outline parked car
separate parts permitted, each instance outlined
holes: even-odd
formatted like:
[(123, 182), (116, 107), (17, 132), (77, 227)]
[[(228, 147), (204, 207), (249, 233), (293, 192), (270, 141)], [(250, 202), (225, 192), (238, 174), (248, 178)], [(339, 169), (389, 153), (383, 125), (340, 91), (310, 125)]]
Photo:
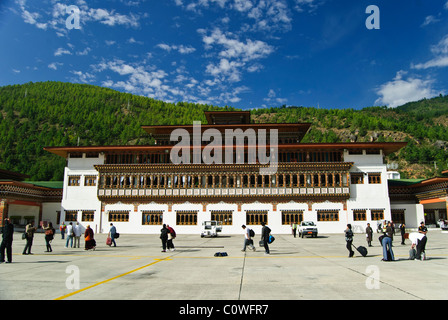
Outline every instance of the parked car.
[(298, 228), (299, 236), (303, 238), (305, 235), (308, 236), (317, 237), (318, 233), (318, 229), (316, 224), (312, 221), (302, 221), (299, 226)]

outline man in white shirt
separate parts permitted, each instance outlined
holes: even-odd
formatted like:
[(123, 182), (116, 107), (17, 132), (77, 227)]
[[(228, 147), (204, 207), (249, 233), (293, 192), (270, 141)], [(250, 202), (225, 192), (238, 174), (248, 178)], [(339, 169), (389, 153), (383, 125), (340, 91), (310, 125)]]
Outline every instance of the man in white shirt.
[(246, 225), (242, 225), (243, 230), (245, 230), (245, 236), (244, 245), (242, 251), (245, 252), (246, 250), (246, 246), (249, 246), (250, 249), (254, 251), (256, 251), (256, 249), (253, 244), (253, 239), (252, 241), (251, 237), (252, 239), (251, 234), (253, 231), (245, 226)]
[(73, 231), (73, 224), (74, 223), (70, 222), (66, 229), (67, 238), (65, 248), (67, 248), (70, 240), (70, 246), (72, 249), (73, 245), (73, 240), (74, 236)]
[(74, 242), (74, 246), (76, 249), (76, 244), (79, 249), (80, 245), (80, 237), (82, 234), (81, 225), (80, 227), (79, 223), (78, 221), (74, 227), (73, 225), (73, 231), (75, 240)]
[(410, 233), (409, 235), (409, 239), (411, 242), (411, 250), (416, 248), (416, 254), (415, 258), (419, 260), (424, 260), (424, 259), (421, 254), (425, 255), (425, 250), (427, 239), (426, 235), (423, 233), (418, 233), (414, 232), (416, 233)]

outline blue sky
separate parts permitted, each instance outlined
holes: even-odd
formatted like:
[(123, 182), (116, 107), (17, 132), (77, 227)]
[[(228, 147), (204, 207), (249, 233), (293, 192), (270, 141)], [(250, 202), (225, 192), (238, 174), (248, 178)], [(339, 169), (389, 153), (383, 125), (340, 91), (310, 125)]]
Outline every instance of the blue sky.
[[(448, 93), (448, 0), (351, 0), (113, 0), (109, 1), (79, 0), (60, 1), (0, 0), (0, 86), (50, 80), (92, 84), (172, 102), (185, 101), (247, 109), (287, 105), (329, 108), (360, 108), (376, 105), (395, 107), (404, 103)], [(368, 29), (365, 22), (373, 12), (365, 13), (368, 5), (376, 5), (379, 10), (379, 29)], [(66, 27), (76, 23), (67, 7), (72, 5), (79, 9), (79, 29)]]

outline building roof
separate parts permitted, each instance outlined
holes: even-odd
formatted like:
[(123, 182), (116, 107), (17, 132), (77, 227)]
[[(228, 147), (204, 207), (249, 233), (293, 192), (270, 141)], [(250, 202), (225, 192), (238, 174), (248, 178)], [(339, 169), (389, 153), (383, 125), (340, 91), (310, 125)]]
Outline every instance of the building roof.
[(250, 111), (205, 111), (204, 113), (208, 124), (250, 124)]
[(448, 182), (448, 177), (434, 177), (436, 178), (420, 179), (389, 179), (387, 184), (391, 187), (403, 187), (403, 186), (415, 188), (432, 185), (445, 182)]
[[(385, 155), (395, 152), (406, 146), (407, 142), (374, 142), (370, 143), (356, 142), (351, 143), (308, 143), (282, 144), (278, 145), (278, 150), (305, 150), (330, 151), (357, 150), (367, 149), (374, 150), (383, 150)], [(168, 152), (175, 146), (169, 145), (156, 145), (134, 146), (122, 146), (79, 146), (57, 147), (45, 147), (44, 150), (65, 158), (67, 158), (68, 153), (113, 152), (125, 153), (144, 152), (159, 152), (167, 150)], [(202, 149), (206, 147), (203, 144)], [(244, 148), (248, 148), (247, 144)]]
[(0, 169), (0, 180), (9, 180), (22, 181), (29, 177), (29, 176), (24, 174), (6, 170), (2, 169)]
[[(271, 130), (272, 129), (277, 129), (279, 133), (283, 132), (298, 133), (303, 137), (311, 126), (311, 123), (259, 123), (255, 124), (246, 123), (242, 124), (201, 124), (201, 133), (208, 129), (216, 129), (219, 131), (224, 133), (226, 129), (232, 129), (230, 130), (240, 129), (244, 131), (248, 129), (260, 130), (261, 129)], [(194, 133), (193, 132), (194, 125), (163, 125), (159, 126), (142, 126), (142, 129), (146, 131), (148, 134), (157, 135), (166, 135), (171, 134), (173, 130), (178, 129), (183, 129), (190, 133)]]

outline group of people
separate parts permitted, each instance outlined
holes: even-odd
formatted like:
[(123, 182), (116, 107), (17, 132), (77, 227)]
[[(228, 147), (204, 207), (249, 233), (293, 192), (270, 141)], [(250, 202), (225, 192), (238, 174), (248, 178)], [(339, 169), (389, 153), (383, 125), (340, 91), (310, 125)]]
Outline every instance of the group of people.
[(167, 249), (171, 251), (175, 251), (175, 247), (174, 246), (173, 241), (176, 236), (176, 233), (173, 228), (166, 224), (163, 224), (163, 226), (161, 230), (161, 233), (160, 238), (162, 242), (162, 252), (166, 252)]
[[(244, 230), (244, 234), (245, 238), (244, 240), (242, 252), (246, 252), (246, 247), (249, 247), (252, 251), (256, 251), (253, 241), (254, 235), (255, 237), (255, 232), (251, 229), (246, 226), (247, 225), (242, 225), (242, 229)], [(261, 234), (261, 239), (260, 244), (264, 247), (266, 255), (270, 254), (269, 243), (269, 238), (271, 235), (271, 229), (263, 222), (261, 222), (262, 227)]]
[[(2, 236), (2, 240), (0, 248), (0, 263), (4, 262), (8, 263), (12, 263), (12, 247), (14, 230), (14, 226), (7, 217), (4, 221)], [(82, 234), (81, 226), (77, 222), (75, 226), (71, 221), (69, 225), (61, 224), (60, 228), (62, 240), (67, 236), (65, 248), (68, 248), (69, 242), (71, 248), (76, 247), (80, 248), (80, 238)], [(26, 225), (22, 238), (25, 242), (25, 246), (22, 252), (23, 255), (30, 255), (34, 254), (31, 252), (35, 233), (37, 230), (33, 221)], [(45, 252), (51, 252), (53, 251), (51, 243), (54, 238), (56, 231), (51, 222), (49, 222), (47, 226), (42, 226), (45, 234), (46, 250)], [(85, 246), (85, 250), (95, 249), (96, 245), (93, 231), (88, 224), (84, 232)], [(6, 262), (5, 259), (5, 251), (6, 253)]]
[[(406, 227), (404, 223), (400, 225), (401, 241), (401, 245), (405, 245), (405, 239), (408, 237), (411, 243), (410, 259), (414, 259), (413, 249), (415, 252), (415, 259), (420, 260), (425, 260), (425, 250), (427, 239), (426, 235), (428, 231), (423, 220), (418, 228), (418, 232), (410, 233), (406, 233)], [(395, 233), (395, 229), (393, 224), (391, 221), (386, 224), (386, 227), (383, 231), (383, 235), (378, 237), (383, 249), (383, 256), (382, 261), (394, 261), (395, 259), (392, 247), (393, 240)], [(353, 244), (353, 237), (354, 235), (351, 224), (347, 224), (345, 232), (346, 247), (349, 252), (349, 257), (353, 257), (354, 253), (352, 248)], [(373, 231), (369, 223), (367, 223), (366, 232), (366, 238), (368, 246), (372, 248)]]
[[(67, 226), (63, 221), (60, 225), (60, 231), (62, 240), (64, 240), (66, 235), (66, 241), (65, 248), (68, 248), (70, 242), (70, 248), (80, 248), (80, 239), (83, 232), (81, 226), (78, 221), (74, 226), (71, 221)], [(94, 238), (94, 233), (90, 226), (91, 225), (87, 225), (84, 234), (85, 246), (85, 250), (95, 250), (96, 246), (96, 242)], [(48, 227), (44, 229), (45, 233)], [(51, 222), (48, 224), (51, 225)]]

